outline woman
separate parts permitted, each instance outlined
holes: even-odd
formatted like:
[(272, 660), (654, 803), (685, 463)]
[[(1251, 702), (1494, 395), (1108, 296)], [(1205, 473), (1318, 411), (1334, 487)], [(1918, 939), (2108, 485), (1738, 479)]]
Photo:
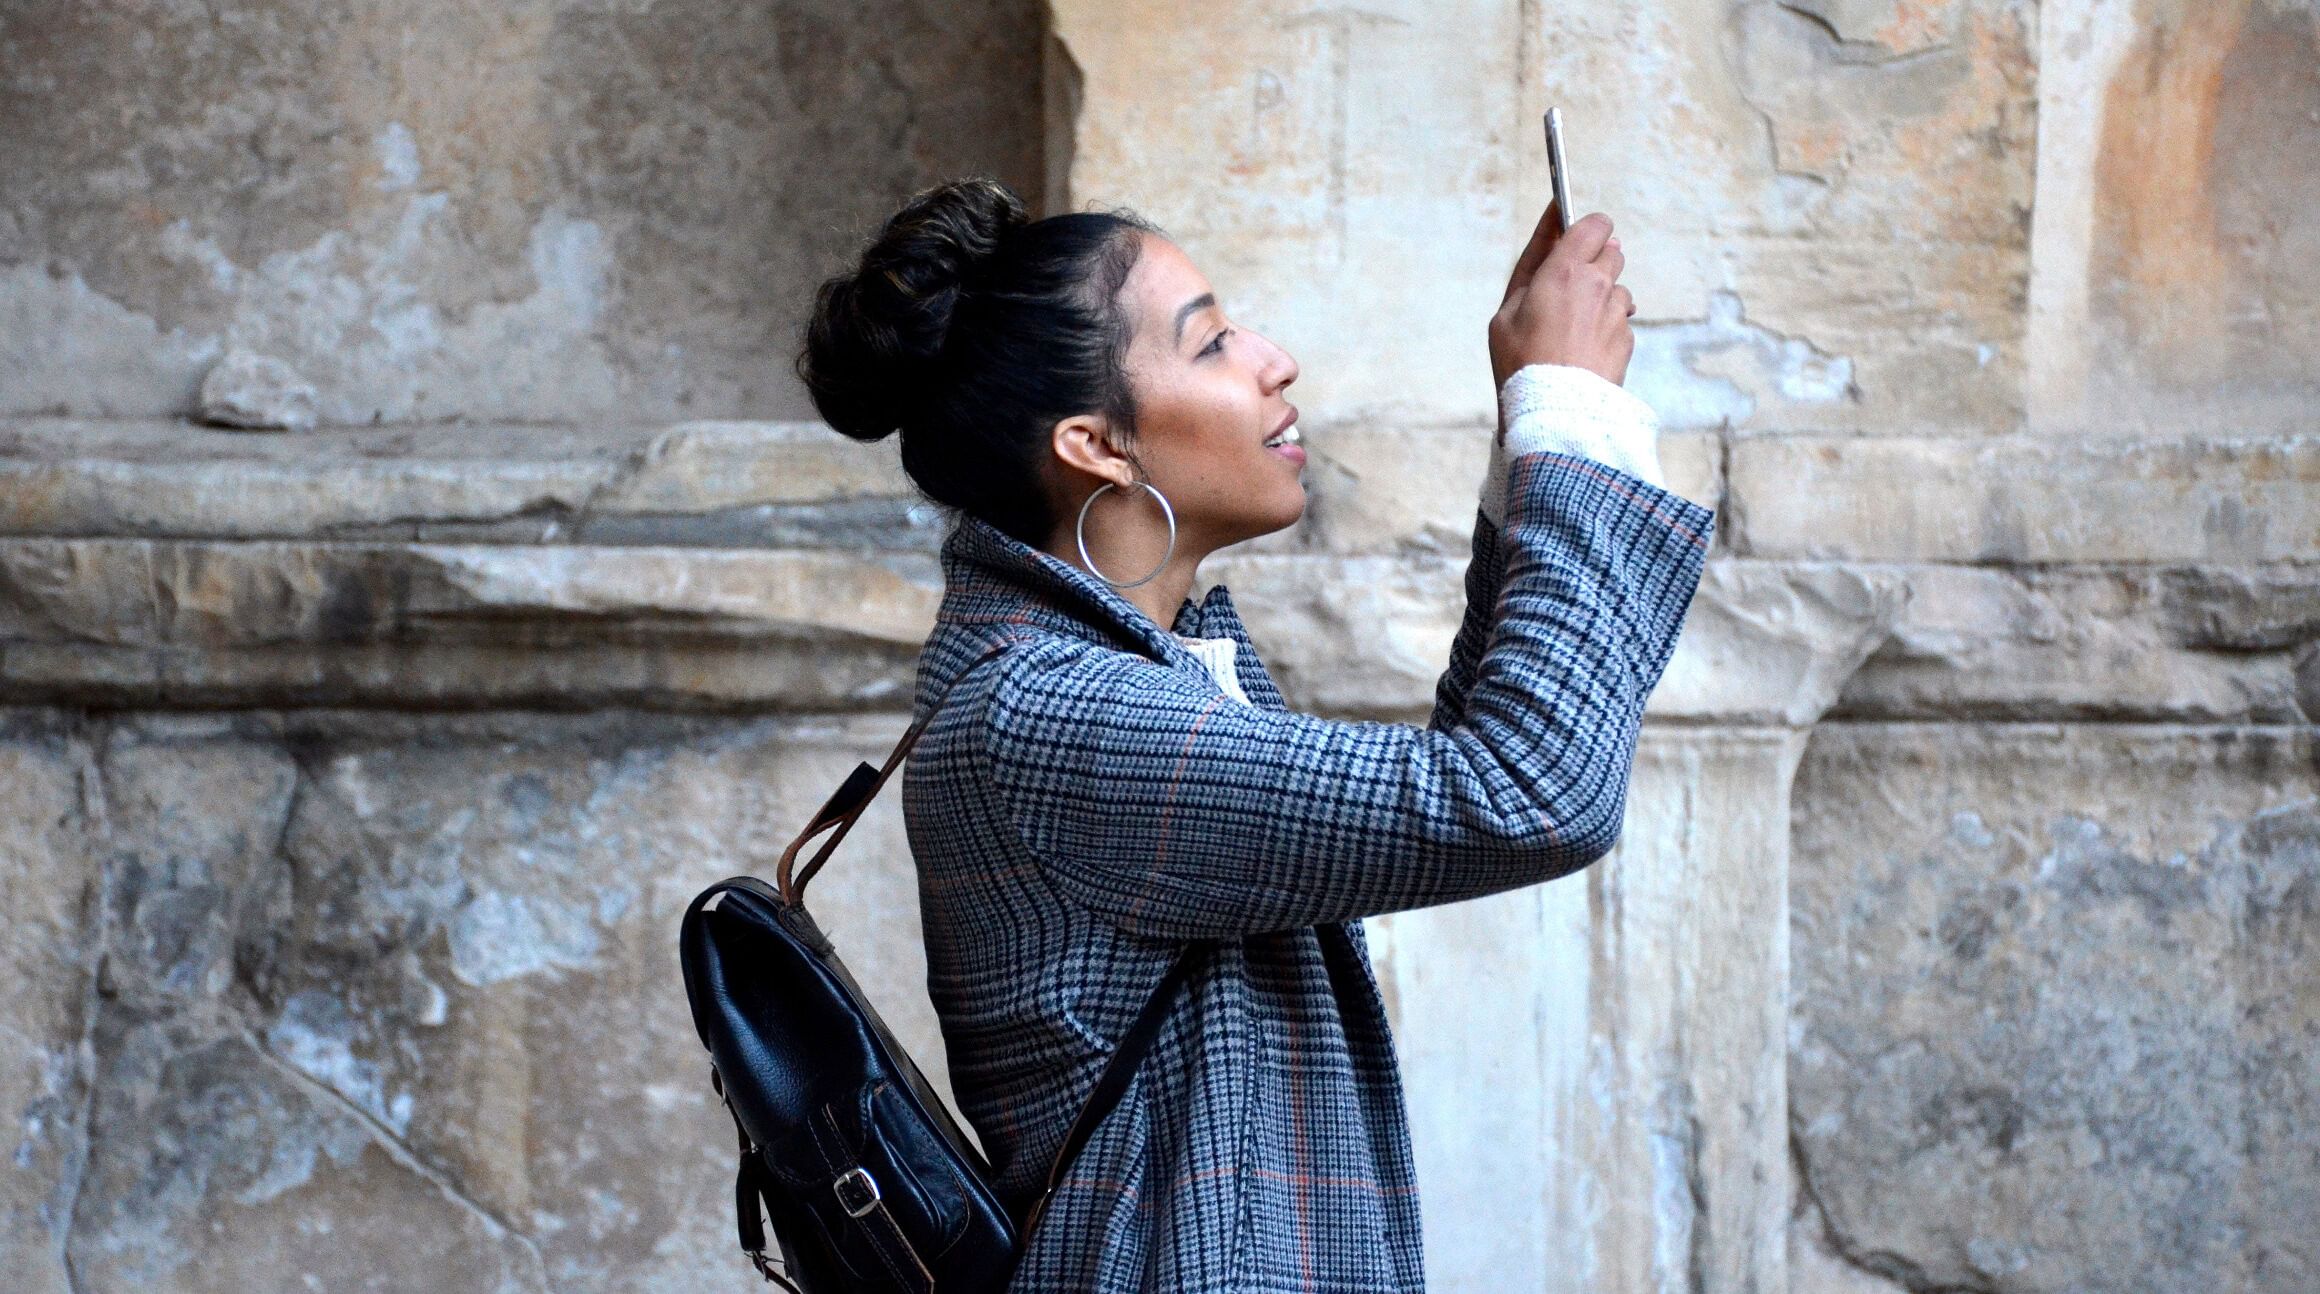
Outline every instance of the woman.
[(980, 178), (920, 192), (888, 222), (855, 271), (822, 286), (798, 368), (826, 420), (865, 441), (900, 429), (902, 463), (920, 489), (958, 514), (941, 550), (947, 589), (919, 663), (919, 712), (955, 681), (904, 770), (902, 804), (918, 868), (930, 981), (958, 1098), (1012, 1204), (1029, 1206), (1113, 1047), (1186, 943), (1200, 940), (1191, 978), (1127, 1091), (1050, 1199), (1011, 1287), (1017, 1290), (1421, 1290), (1419, 1210), (1397, 1065), (1359, 918), (1504, 891), (1581, 869), (1616, 844), (1641, 712), (1669, 657), (1700, 573), (1714, 515), (1661, 484), (1650, 408), (1619, 387), (1633, 346), (1620, 249), (1600, 213), (1557, 236), (1551, 204), (1519, 258), (1488, 335), (1503, 415), (1475, 519), (1463, 617), (1426, 726), (1325, 720), (1286, 709), (1221, 583), (1191, 599), (1196, 566), (1211, 551), (1294, 524), (1305, 504), (1287, 353), (1230, 318), (1183, 252), (1133, 214), (1081, 212), (1031, 222), (1010, 190)]

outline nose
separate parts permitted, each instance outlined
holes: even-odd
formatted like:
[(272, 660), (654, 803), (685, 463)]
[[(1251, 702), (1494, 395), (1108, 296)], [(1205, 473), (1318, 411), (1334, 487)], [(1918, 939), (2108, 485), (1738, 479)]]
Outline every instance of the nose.
[(1268, 392), (1275, 391), (1286, 387), (1295, 381), (1300, 371), (1295, 359), (1282, 348), (1266, 337), (1265, 344), (1272, 354), (1266, 370)]

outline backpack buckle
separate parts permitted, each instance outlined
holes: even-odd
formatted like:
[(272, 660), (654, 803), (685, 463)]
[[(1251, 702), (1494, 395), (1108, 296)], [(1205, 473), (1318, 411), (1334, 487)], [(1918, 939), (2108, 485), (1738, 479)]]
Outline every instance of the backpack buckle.
[[(833, 1184), (833, 1192), (850, 1217), (857, 1219), (865, 1217), (880, 1205), (882, 1196), (876, 1180), (862, 1167), (856, 1166), (841, 1174)], [(859, 1194), (860, 1204), (848, 1198), (849, 1183)]]

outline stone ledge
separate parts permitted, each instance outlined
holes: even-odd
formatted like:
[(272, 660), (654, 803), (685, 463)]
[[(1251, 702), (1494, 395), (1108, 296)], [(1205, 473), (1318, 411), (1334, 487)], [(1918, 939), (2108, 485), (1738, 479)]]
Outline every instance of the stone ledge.
[[(729, 711), (899, 708), (942, 593), (932, 554), (833, 550), (0, 538), (0, 701), (163, 706), (596, 707)], [(1889, 564), (1856, 566), (1719, 557), (1709, 562), (1676, 653), (1647, 713), (1665, 721), (1808, 726), (1826, 713), (1842, 717), (2297, 722), (2320, 708), (2320, 565), (2240, 569), (2097, 566), (2025, 570)], [(1203, 576), (1229, 585), (1292, 705), (1316, 713), (1422, 721), (1463, 604), (1463, 559), (1435, 553), (1353, 556), (1238, 552), (1212, 557)], [(1349, 635), (1353, 624), (1389, 626), (1383, 634)]]
[(722, 547), (876, 544), (932, 550), (935, 518), (919, 508), (892, 441), (863, 446), (816, 422), (696, 422), (657, 427), (428, 424), (287, 434), (220, 430), (181, 421), (104, 421), (46, 418), (0, 422), (0, 534), (39, 536), (591, 544), (685, 544)]
[[(860, 445), (818, 422), (701, 421), (664, 426), (415, 425), (288, 434), (219, 430), (182, 421), (0, 420), (0, 536), (762, 548), (877, 548), (934, 552), (944, 520), (902, 472), (895, 440)], [(1481, 425), (1417, 426), (1347, 422), (1307, 429), (1309, 507), (1298, 525), (1248, 544), (1255, 552), (1467, 551), (1490, 432)], [(1720, 494), (1720, 444), (1712, 432), (1664, 436), (1660, 452), (1671, 483), (1688, 497), (1711, 502)]]
[[(943, 519), (901, 473), (896, 442), (858, 445), (817, 422), (711, 422), (600, 428), (441, 424), (280, 434), (222, 431), (176, 421), (0, 420), (0, 536), (829, 549), (936, 550)], [(1734, 554), (1763, 559), (1980, 564), (2128, 563), (2214, 565), (2320, 561), (2320, 435), (2056, 441), (2029, 436), (1956, 437), (1666, 433), (1660, 455), (1676, 492), (1722, 510), (1723, 540)], [(1483, 427), (1342, 423), (1310, 428), (1307, 514), (1296, 527), (1245, 544), (1250, 554), (1465, 553), (1488, 442)]]
[(1755, 558), (1989, 564), (2092, 562), (2225, 565), (2320, 561), (2320, 434), (2267, 437), (2200, 437), (2057, 440), (2022, 435), (1980, 438), (1740, 435), (1729, 442), (1727, 537), (1735, 552)]

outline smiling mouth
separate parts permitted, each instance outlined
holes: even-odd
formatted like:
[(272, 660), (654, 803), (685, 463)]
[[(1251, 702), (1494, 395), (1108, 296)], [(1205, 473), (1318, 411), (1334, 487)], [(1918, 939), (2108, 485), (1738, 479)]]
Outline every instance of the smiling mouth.
[(1300, 439), (1298, 428), (1293, 424), (1263, 441), (1264, 446), (1268, 448), (1279, 448), (1285, 445), (1293, 445), (1298, 443)]

